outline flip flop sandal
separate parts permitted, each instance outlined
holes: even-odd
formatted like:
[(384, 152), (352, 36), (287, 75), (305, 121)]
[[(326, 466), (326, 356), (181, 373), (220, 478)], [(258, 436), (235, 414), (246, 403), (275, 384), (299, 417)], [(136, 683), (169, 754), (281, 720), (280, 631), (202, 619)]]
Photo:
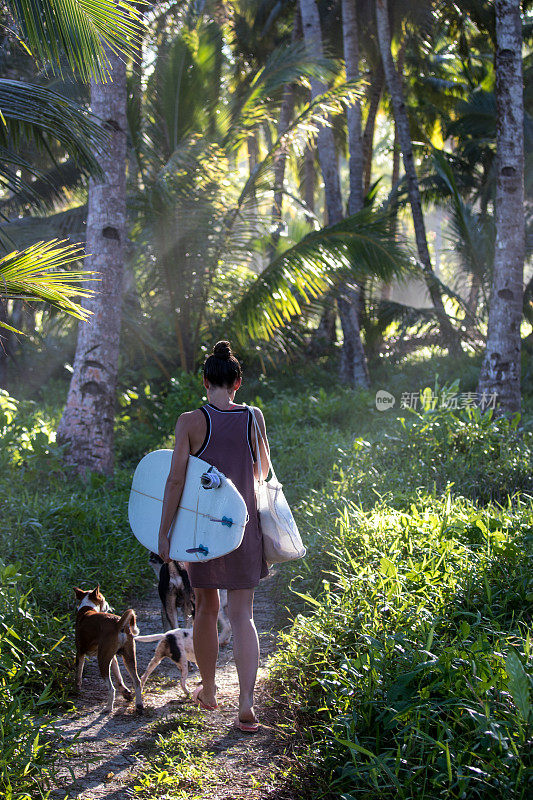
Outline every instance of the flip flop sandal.
[(193, 693), (193, 700), (196, 705), (203, 710), (208, 711), (213, 711), (218, 709), (218, 703), (213, 706), (207, 704), (202, 701), (199, 695), (203, 687), (201, 685), (195, 689)]
[(260, 723), (254, 722), (256, 723), (251, 723), (241, 722), (237, 717), (234, 722), (234, 727), (242, 732), (247, 733), (257, 733), (260, 727)]

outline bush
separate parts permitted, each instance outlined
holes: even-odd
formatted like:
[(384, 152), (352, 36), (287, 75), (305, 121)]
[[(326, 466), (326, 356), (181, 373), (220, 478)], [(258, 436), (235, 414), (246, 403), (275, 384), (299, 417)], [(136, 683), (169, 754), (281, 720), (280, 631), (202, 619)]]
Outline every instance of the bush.
[(519, 420), (498, 420), (473, 408), (451, 411), (432, 407), (434, 394), (425, 389), (423, 407), (397, 418), (366, 408), (364, 429), (352, 443), (346, 442), (322, 485), (312, 476), (316, 489), (304, 496), (295, 511), (309, 549), (305, 561), (283, 568), (293, 590), (294, 623), (284, 634), (273, 664), (274, 695), (284, 698), (303, 733), (300, 792), (303, 797), (345, 798), (438, 798), (526, 798), (533, 790), (533, 652), (529, 632), (533, 603), (533, 547), (531, 482), (531, 436), (519, 428)]
[(146, 384), (142, 387), (128, 388), (119, 398), (121, 409), (117, 416), (116, 427), (116, 439), (117, 461), (126, 465), (136, 464), (143, 455), (166, 444), (170, 446), (177, 419), (181, 413), (197, 408), (205, 401), (204, 390), (199, 375), (180, 372), (167, 383)]
[(35, 714), (41, 715), (63, 698), (64, 694), (58, 677), (68, 663), (70, 646), (65, 641), (64, 630), (66, 619), (49, 615), (38, 615), (27, 593), (21, 590), (22, 577), (14, 564), (0, 567), (0, 715), (2, 722), (0, 729), (0, 791), (3, 797), (21, 800), (47, 796), (45, 787), (53, 771), (58, 752), (60, 737), (56, 735), (52, 726), (32, 721)]
[(284, 687), (307, 742), (305, 766), (315, 777), (304, 796), (386, 798), (439, 797), (445, 789), (448, 797), (524, 798), (533, 785), (532, 735), (533, 709), (533, 655), (528, 629), (533, 603), (533, 537), (530, 531), (532, 500), (517, 502), (513, 509), (482, 509), (447, 492), (443, 499), (419, 493), (408, 511), (396, 510), (383, 501), (367, 512), (347, 502), (338, 507), (335, 531), (327, 528), (331, 509), (315, 507), (315, 519), (325, 519), (321, 541), (315, 542), (313, 563), (331, 563), (317, 595), (299, 592), (310, 610), (298, 616), (276, 654), (273, 671), (277, 693)]

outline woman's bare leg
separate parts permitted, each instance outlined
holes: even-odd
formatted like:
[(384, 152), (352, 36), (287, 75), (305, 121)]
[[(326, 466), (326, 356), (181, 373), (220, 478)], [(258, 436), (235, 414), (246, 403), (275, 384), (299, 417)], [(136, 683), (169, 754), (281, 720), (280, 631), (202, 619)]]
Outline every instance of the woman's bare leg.
[(207, 705), (216, 705), (216, 697), (215, 673), (218, 654), (218, 639), (217, 620), (219, 608), (219, 597), (217, 589), (210, 589), (194, 588), (196, 606), (193, 630), (193, 640), (196, 660), (202, 679), (202, 690), (199, 695), (200, 699)]
[(253, 707), (254, 697), (254, 691), (259, 661), (259, 644), (257, 632), (253, 618), (253, 607), (254, 589), (244, 589), (242, 590), (228, 590), (228, 616), (231, 624), (233, 636), (233, 648), (240, 688), (239, 703), (239, 718), (241, 722), (255, 722), (256, 718)]

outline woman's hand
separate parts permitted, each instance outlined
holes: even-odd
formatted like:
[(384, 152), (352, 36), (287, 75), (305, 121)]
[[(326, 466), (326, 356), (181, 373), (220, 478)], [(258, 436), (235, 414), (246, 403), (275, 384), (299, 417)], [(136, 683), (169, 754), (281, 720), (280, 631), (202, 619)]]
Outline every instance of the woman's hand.
[(170, 544), (167, 536), (163, 538), (159, 538), (158, 551), (159, 556), (163, 562), (168, 563), (171, 561), (169, 555)]
[(187, 421), (190, 417), (187, 413), (180, 416), (176, 426), (176, 442), (172, 458), (170, 470), (165, 486), (161, 519), (158, 538), (158, 552), (161, 559), (166, 563), (170, 562), (169, 551), (170, 547), (169, 532), (182, 494), (190, 449)]

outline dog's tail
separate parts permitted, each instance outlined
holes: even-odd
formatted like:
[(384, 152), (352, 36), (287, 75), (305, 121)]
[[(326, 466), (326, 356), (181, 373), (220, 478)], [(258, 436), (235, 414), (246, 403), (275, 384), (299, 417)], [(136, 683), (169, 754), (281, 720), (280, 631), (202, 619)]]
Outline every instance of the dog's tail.
[(118, 624), (119, 630), (134, 635), (134, 636), (139, 633), (136, 623), (136, 618), (135, 611), (130, 608), (120, 617)]
[(166, 635), (166, 633), (158, 633), (158, 634), (135, 636), (135, 640), (138, 642), (153, 642), (162, 640)]

